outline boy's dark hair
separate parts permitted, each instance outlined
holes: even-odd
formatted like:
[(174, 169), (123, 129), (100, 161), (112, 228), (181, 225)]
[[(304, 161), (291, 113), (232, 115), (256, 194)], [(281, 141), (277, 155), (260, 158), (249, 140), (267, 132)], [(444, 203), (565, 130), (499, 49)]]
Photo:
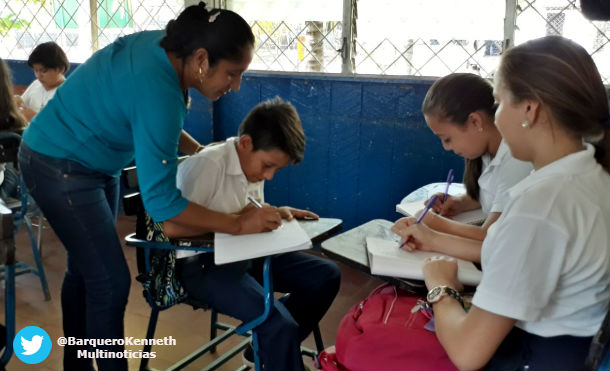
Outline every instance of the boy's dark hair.
[[(491, 82), (477, 75), (469, 73), (453, 73), (437, 80), (428, 91), (422, 104), (422, 113), (426, 115), (433, 115), (442, 120), (447, 120), (459, 126), (464, 127), (470, 114), (477, 111), (481, 111), (493, 119), (497, 106), (494, 101), (493, 90)], [(478, 179), (482, 173), (482, 158), (465, 159), (465, 167), (463, 181), (468, 195), (474, 200), (478, 200), (480, 190)]]
[(249, 47), (253, 47), (255, 39), (251, 29), (247, 22), (239, 15), (229, 10), (221, 9), (215, 9), (208, 11), (204, 2), (199, 2), (199, 4), (187, 7), (176, 19), (169, 22), (166, 27), (166, 34), (159, 44), (166, 52), (174, 52), (179, 58), (186, 59), (192, 55), (194, 51), (200, 48), (205, 48), (208, 53), (208, 61), (211, 68), (220, 60), (224, 59), (232, 61), (242, 61), (245, 50)]
[(69, 70), (70, 64), (66, 55), (60, 46), (54, 42), (46, 42), (36, 46), (28, 58), (28, 65), (33, 68), (33, 64), (40, 64), (46, 68), (53, 69), (59, 69), (63, 68), (65, 73)]
[(284, 101), (278, 97), (260, 103), (252, 109), (238, 128), (238, 136), (249, 135), (252, 139), (253, 147), (253, 151), (260, 150), (270, 150), (277, 149), (287, 154), (291, 159), (294, 164), (301, 162), (304, 156), (305, 142), (305, 137), (302, 126), (301, 121), (295, 108), (291, 103)]

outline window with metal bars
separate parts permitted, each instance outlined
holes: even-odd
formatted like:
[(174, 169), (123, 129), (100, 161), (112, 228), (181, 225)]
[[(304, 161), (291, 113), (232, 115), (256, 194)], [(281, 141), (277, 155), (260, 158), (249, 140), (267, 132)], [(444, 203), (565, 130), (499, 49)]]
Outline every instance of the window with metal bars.
[[(509, 44), (519, 44), (530, 39), (552, 34), (568, 37), (583, 45), (594, 57), (606, 84), (610, 82), (610, 22), (588, 21), (581, 15), (578, 0), (411, 0), (407, 1), (391, 0), (213, 0), (208, 4), (233, 10), (249, 21), (256, 38), (255, 56), (250, 68), (256, 70), (414, 76), (441, 76), (454, 72), (474, 72), (486, 77), (493, 76), (502, 50)], [(52, 40), (59, 43), (73, 62), (82, 62), (94, 52), (120, 36), (147, 29), (161, 29), (188, 5), (197, 2), (190, 0), (1, 0), (0, 5), (0, 57), (24, 60), (38, 43)]]

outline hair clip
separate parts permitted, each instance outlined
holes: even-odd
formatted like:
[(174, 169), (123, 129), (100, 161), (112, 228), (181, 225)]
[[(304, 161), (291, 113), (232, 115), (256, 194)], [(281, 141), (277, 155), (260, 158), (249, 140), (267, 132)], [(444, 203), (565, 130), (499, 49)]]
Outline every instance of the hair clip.
[(213, 23), (216, 19), (220, 13), (220, 11), (217, 12), (209, 16), (208, 22), (211, 23)]

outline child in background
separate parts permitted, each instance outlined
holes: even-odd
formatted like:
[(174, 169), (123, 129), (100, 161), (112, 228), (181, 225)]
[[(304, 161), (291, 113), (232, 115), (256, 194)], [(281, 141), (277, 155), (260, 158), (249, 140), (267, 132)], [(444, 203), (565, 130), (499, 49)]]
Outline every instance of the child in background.
[[(304, 156), (305, 137), (298, 115), (291, 103), (276, 99), (259, 103), (248, 115), (239, 127), (238, 137), (229, 138), (224, 143), (209, 146), (182, 162), (178, 167), (177, 184), (186, 199), (215, 211), (237, 214), (250, 207), (248, 195), (264, 203), (264, 181), (272, 179), (276, 171), (291, 164), (299, 163)], [(265, 370), (302, 370), (304, 366), (299, 346), (324, 315), (338, 292), (340, 281), (340, 271), (334, 262), (304, 252), (293, 252), (272, 256), (272, 273), (274, 289), (279, 292), (290, 293), (289, 299), (283, 302), (276, 301), (269, 318), (257, 328), (260, 341), (260, 357)], [(262, 259), (240, 262), (218, 266), (214, 265), (212, 254), (198, 254), (188, 251), (177, 251), (176, 274), (190, 297), (210, 305), (221, 312), (245, 322), (251, 321), (263, 312)], [(319, 218), (313, 212), (281, 206), (278, 210), (283, 219)], [(197, 235), (210, 231), (177, 228), (165, 221), (164, 232), (169, 237), (181, 237)], [(247, 351), (244, 355), (248, 360)]]
[[(496, 124), (514, 157), (532, 163), (535, 171), (509, 190), (510, 200), (499, 219), (489, 230), (482, 247), (483, 276), (467, 313), (460, 304), (460, 284), (457, 280), (457, 264), (453, 259), (433, 258), (423, 267), (426, 285), (429, 289), (428, 301), (433, 304), (437, 336), (455, 365), (461, 369), (520, 370), (582, 370), (593, 336), (600, 327), (610, 302), (610, 199), (606, 196), (610, 186), (610, 121), (606, 91), (595, 63), (583, 47), (563, 37), (550, 36), (530, 41), (510, 49), (503, 54), (494, 84), (494, 95), (499, 104), (496, 114)], [(402, 231), (407, 239), (419, 225), (410, 225)]]
[[(0, 58), (0, 134), (6, 132), (13, 132), (21, 135), (27, 123), (25, 119), (17, 108), (12, 98), (13, 90), (12, 80), (10, 70), (4, 61)], [(4, 199), (11, 198), (19, 198), (19, 174), (12, 164), (0, 164), (0, 198)]]
[(29, 121), (41, 110), (54, 95), (58, 86), (60, 86), (65, 80), (65, 73), (69, 70), (70, 65), (66, 55), (59, 45), (54, 42), (48, 42), (37, 45), (29, 57), (28, 64), (34, 71), (36, 78), (28, 87), (21, 96), (15, 96), (15, 100), (18, 107), (22, 112), (26, 119)]
[[(533, 170), (530, 163), (518, 160), (513, 157), (494, 123), (494, 115), (496, 110), (491, 83), (477, 75), (466, 73), (454, 73), (437, 80), (428, 91), (422, 105), (422, 111), (429, 127), (440, 139), (445, 150), (451, 150), (465, 159), (464, 183), (468, 194), (454, 196), (439, 194), (433, 209), (436, 213), (428, 212), (423, 221), (428, 228), (422, 227), (417, 238), (419, 249), (439, 252), (472, 261), (480, 262), (480, 247), (488, 229), (500, 216), (508, 201), (508, 189), (527, 176)], [(461, 212), (481, 208), (488, 216), (482, 226), (470, 225), (454, 221), (448, 218)], [(412, 245), (404, 245), (410, 250)]]

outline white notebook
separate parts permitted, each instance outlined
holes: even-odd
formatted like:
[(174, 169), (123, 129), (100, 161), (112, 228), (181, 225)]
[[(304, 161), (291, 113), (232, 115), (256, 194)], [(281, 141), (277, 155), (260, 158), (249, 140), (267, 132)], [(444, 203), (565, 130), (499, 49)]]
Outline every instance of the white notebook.
[[(378, 238), (372, 237), (366, 237), (366, 243), (371, 274), (403, 278), (424, 280), (422, 269), (425, 261), (428, 257), (443, 255), (444, 254), (420, 251), (409, 252), (399, 248), (399, 243)], [(458, 265), (458, 280), (464, 284), (474, 286), (478, 284), (481, 280), (482, 272), (476, 268), (473, 263), (465, 260), (457, 259)]]
[(311, 240), (295, 219), (291, 221), (284, 221), (281, 227), (273, 231), (261, 233), (242, 235), (233, 235), (221, 233), (215, 233), (214, 244), (214, 260), (217, 265), (288, 252), (308, 249), (312, 247)]
[[(458, 214), (453, 216), (449, 218), (458, 222), (469, 224), (479, 225), (483, 224), (487, 217), (487, 216), (480, 207), (479, 209), (467, 211)], [(413, 202), (409, 202), (401, 203), (396, 205), (396, 212), (400, 213), (406, 216), (414, 216), (417, 212), (425, 207), (424, 201), (415, 201)]]

